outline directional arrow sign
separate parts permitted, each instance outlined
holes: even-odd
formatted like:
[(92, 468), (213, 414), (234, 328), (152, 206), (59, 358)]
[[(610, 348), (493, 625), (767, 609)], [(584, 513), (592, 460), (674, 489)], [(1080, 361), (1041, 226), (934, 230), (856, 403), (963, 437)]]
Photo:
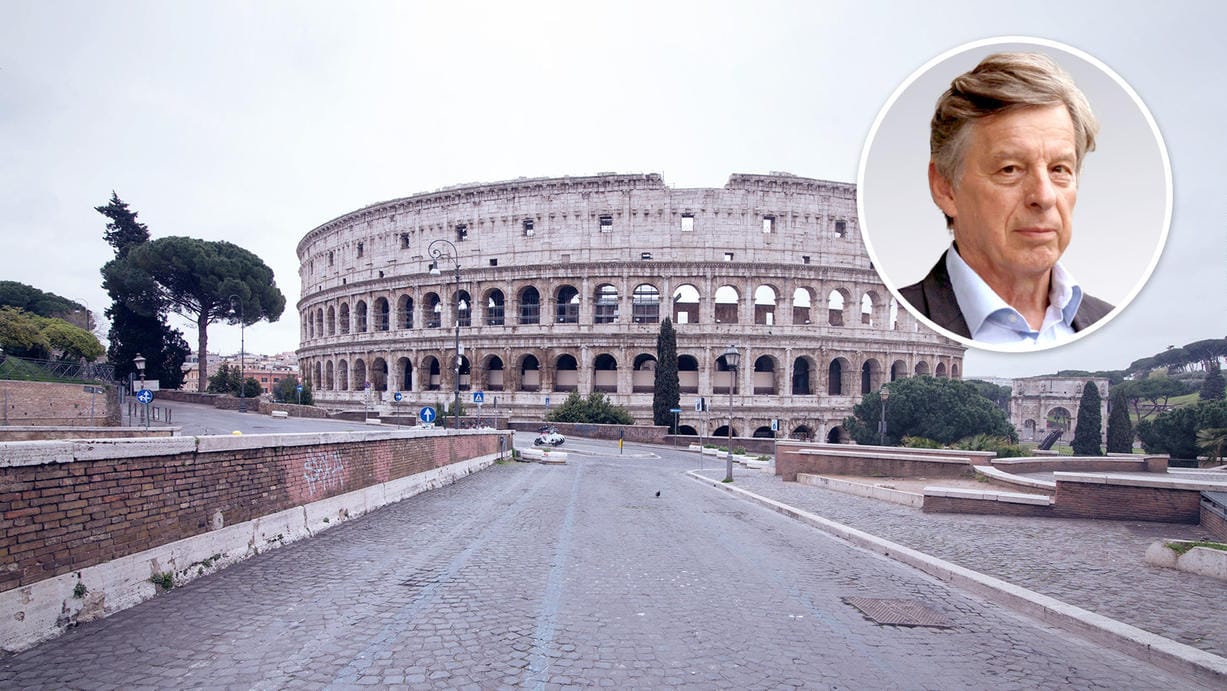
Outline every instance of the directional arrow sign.
[(403, 394), (399, 391), (394, 393), (393, 397), (395, 402), (400, 402), (403, 398)]
[(422, 422), (431, 423), (436, 419), (437, 415), (435, 408), (426, 405), (419, 410), (419, 418)]
[(140, 403), (148, 405), (153, 401), (154, 395), (152, 391), (148, 389), (142, 389), (137, 392), (136, 398)]

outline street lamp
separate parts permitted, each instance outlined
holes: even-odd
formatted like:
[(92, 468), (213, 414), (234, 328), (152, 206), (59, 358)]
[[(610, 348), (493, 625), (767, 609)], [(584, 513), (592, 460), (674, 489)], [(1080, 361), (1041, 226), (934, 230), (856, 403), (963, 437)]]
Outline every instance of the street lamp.
[[(237, 308), (240, 318), (241, 339), (240, 344), (239, 412), (246, 413), (246, 402), (244, 397), (245, 389), (245, 315), (242, 300), (236, 295), (231, 294), (229, 300), (232, 312)], [(198, 355), (207, 360), (206, 354), (202, 353)]]
[(454, 420), (454, 428), (459, 431), (460, 392), (459, 394), (461, 364), (459, 298), (460, 286), (460, 266), (457, 247), (451, 242), (445, 239), (437, 239), (428, 244), (428, 252), (433, 259), (429, 267), (429, 273), (433, 276), (441, 276), (439, 261), (445, 258), (454, 263), (454, 292), (455, 342), (454, 379), (454, 400), (453, 404)]
[(889, 395), (889, 389), (887, 385), (883, 385), (880, 389), (879, 394), (881, 403), (880, 408), (879, 435), (879, 445), (884, 447), (887, 428), (885, 415), (887, 402)]
[(733, 464), (732, 458), (733, 422), (733, 394), (735, 383), (735, 375), (739, 362), (740, 355), (735, 346), (731, 344), (723, 354), (724, 359), (729, 372), (729, 410), (728, 433), (728, 443), (726, 465), (726, 475), (724, 482), (733, 482), (732, 470)]
[[(138, 371), (140, 378), (140, 390), (145, 390), (145, 373), (146, 359), (139, 352), (133, 357), (133, 362)], [(143, 404), (142, 408), (146, 424), (146, 430), (149, 426), (148, 404)]]

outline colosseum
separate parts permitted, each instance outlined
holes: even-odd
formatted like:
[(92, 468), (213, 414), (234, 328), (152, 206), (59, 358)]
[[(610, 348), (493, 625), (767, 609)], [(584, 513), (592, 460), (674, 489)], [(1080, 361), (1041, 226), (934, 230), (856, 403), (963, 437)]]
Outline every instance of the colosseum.
[[(734, 174), (722, 189), (671, 189), (658, 174), (610, 174), (461, 185), (376, 204), (346, 214), (309, 231), (297, 246), (302, 286), (300, 368), (323, 406), (413, 415), (421, 405), (449, 406), (458, 380), (463, 402), (484, 391), (484, 414), (536, 422), (570, 393), (603, 392), (645, 425), (651, 422), (657, 334), (664, 317), (675, 323), (682, 402), (680, 433), (725, 436), (731, 398), (733, 435), (841, 439), (843, 420), (861, 396), (896, 378), (918, 374), (960, 377), (964, 349), (918, 324), (906, 310), (900, 310), (872, 267), (857, 226), (854, 185), (777, 173), (766, 175)], [(726, 367), (724, 353), (731, 344), (740, 352), (740, 366)], [(700, 398), (708, 402), (709, 413), (696, 412)]]

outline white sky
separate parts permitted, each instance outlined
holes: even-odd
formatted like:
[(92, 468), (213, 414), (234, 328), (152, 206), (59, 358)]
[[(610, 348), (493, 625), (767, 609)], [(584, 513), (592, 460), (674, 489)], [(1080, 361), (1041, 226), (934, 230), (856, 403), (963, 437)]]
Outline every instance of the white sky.
[[(870, 124), (895, 88), (924, 62), (964, 42), (999, 35), (1029, 35), (1060, 41), (1091, 54), (1120, 74), (1146, 102), (1166, 139), (1173, 169), (1175, 204), (1168, 247), (1146, 289), (1114, 322), (1074, 345), (1031, 356), (967, 352), (966, 375), (1026, 376), (1070, 368), (1118, 368), (1173, 344), (1227, 335), (1227, 143), (1221, 118), (1227, 113), (1227, 49), (1221, 35), (1227, 14), (1216, 2), (1033, 2), (1023, 5), (971, 2), (506, 2), (77, 2), (0, 0), (0, 233), (0, 276), (84, 302), (99, 314), (109, 304), (97, 270), (113, 254), (102, 238), (105, 219), (93, 210), (117, 190), (156, 236), (179, 235), (234, 242), (258, 254), (273, 268), (288, 304), (281, 321), (247, 328), (248, 351), (272, 353), (298, 347), (296, 243), (324, 221), (371, 203), (460, 183), (603, 172), (659, 172), (672, 187), (720, 187), (731, 173), (785, 172), (852, 183)], [(219, 324), (210, 328), (210, 351), (237, 351), (239, 329)], [(177, 319), (192, 345), (195, 329)]]

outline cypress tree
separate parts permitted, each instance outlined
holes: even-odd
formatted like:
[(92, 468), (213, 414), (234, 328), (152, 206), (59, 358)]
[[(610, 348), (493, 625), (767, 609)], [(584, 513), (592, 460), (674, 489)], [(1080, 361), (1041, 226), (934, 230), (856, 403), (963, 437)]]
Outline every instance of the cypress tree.
[(1207, 371), (1200, 390), (1200, 400), (1204, 401), (1217, 400), (1224, 400), (1227, 396), (1227, 380), (1224, 379), (1216, 357), (1208, 366)]
[(676, 334), (670, 318), (665, 318), (661, 323), (657, 341), (657, 359), (654, 383), (653, 412), (654, 424), (664, 426), (672, 426), (674, 421), (672, 409), (680, 406), (680, 385), (678, 369)]
[(1088, 381), (1084, 387), (1077, 414), (1077, 419), (1072, 447), (1075, 456), (1098, 456), (1102, 455), (1100, 436), (1102, 423), (1102, 416), (1100, 408), (1101, 400), (1098, 389), (1093, 382)]
[(1107, 453), (1131, 453), (1134, 434), (1128, 413), (1128, 406), (1125, 389), (1118, 386), (1111, 389), (1107, 433)]

